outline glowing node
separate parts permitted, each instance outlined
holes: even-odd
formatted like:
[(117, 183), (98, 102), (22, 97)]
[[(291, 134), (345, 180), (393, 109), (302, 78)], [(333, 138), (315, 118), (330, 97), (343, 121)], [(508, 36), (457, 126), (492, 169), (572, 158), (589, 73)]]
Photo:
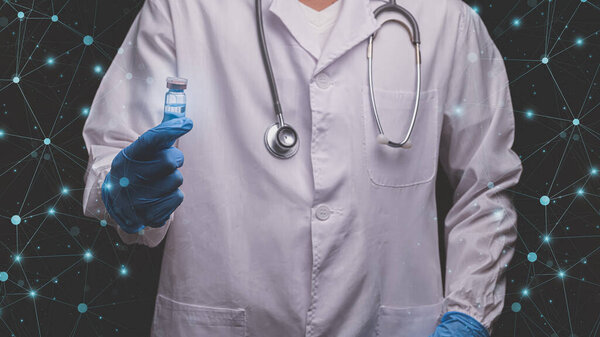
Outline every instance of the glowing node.
[(83, 258), (84, 256), (84, 260), (87, 262), (91, 261), (93, 259), (93, 255), (91, 251), (89, 251), (89, 250), (85, 252)]
[(529, 110), (526, 113), (526, 117), (530, 119), (532, 119), (534, 115), (533, 111)]
[(6, 282), (8, 280), (8, 276), (7, 272), (0, 272), (0, 282)]
[(101, 221), (100, 219), (100, 224), (102, 227), (106, 227), (107, 225), (107, 221), (103, 219)]
[(521, 309), (521, 304), (517, 302), (513, 302), (515, 303), (512, 303), (511, 308), (513, 312), (519, 312)]
[(547, 235), (545, 236), (544, 237), (544, 242), (549, 242), (550, 241), (550, 237)]
[(0, 137), (3, 137), (4, 135), (4, 130), (0, 130)]
[(102, 67), (100, 65), (96, 65), (94, 68), (94, 72), (97, 73), (101, 73), (102, 71)]
[(549, 60), (549, 58), (547, 57), (543, 57), (541, 60), (542, 63), (544, 64), (548, 64)]
[(14, 225), (19, 225), (21, 222), (21, 217), (18, 215), (13, 215), (11, 218), (11, 223)]
[(558, 275), (560, 278), (564, 278), (565, 276), (565, 272), (563, 271), (559, 271)]
[(51, 21), (53, 22), (57, 22), (58, 20), (58, 16), (56, 15), (52, 15), (51, 17)]
[(127, 73), (125, 76), (125, 77), (127, 80), (131, 80), (133, 76), (132, 75), (131, 73)]
[(488, 182), (487, 187), (491, 189), (492, 188), (494, 187), (494, 183), (492, 182)]
[(121, 177), (123, 178), (120, 178), (119, 182), (120, 186), (125, 187), (129, 185), (129, 179), (125, 177)]
[(20, 82), (20, 78), (18, 76), (14, 76), (13, 79), (13, 83), (17, 84), (18, 83)]
[(83, 43), (87, 46), (91, 45), (92, 44), (94, 40), (92, 36), (88, 35), (85, 35), (83, 39)]
[(527, 256), (528, 261), (533, 262), (535, 262), (537, 259), (537, 254), (534, 252), (530, 252)]
[(51, 142), (52, 141), (48, 138), (45, 138), (43, 141), (43, 142), (45, 145), (49, 145)]
[(82, 109), (82, 115), (87, 116), (89, 113), (90, 109), (87, 107), (83, 108)]
[(528, 296), (529, 294), (529, 290), (527, 289), (523, 289), (522, 292), (523, 296)]
[(576, 126), (580, 124), (580, 123), (579, 119), (575, 119), (571, 122), (574, 123), (572, 124)]
[(481, 12), (480, 11), (479, 7), (475, 6), (471, 8), (473, 9), (472, 10), (477, 13)]
[(60, 192), (63, 194), (67, 194), (69, 193), (69, 189), (67, 187), (63, 187), (62, 191)]
[(86, 312), (88, 308), (86, 304), (84, 303), (80, 303), (77, 308), (80, 313), (84, 313)]
[(36, 297), (37, 293), (35, 290), (30, 290), (29, 294), (31, 298), (32, 296), (32, 298)]
[(20, 262), (22, 258), (18, 253), (16, 256), (15, 254), (14, 261), (16, 262)]
[(584, 194), (584, 190), (583, 189), (579, 189), (577, 192), (578, 195), (583, 195)]
[(120, 274), (123, 275), (127, 275), (128, 273), (128, 271), (126, 267), (125, 266), (121, 266), (120, 270)]
[(17, 17), (20, 19), (23, 19), (25, 15), (24, 16), (24, 12), (20, 11), (17, 13)]
[(52, 58), (48, 58), (46, 63), (50, 65), (53, 65), (54, 63), (54, 59)]
[(576, 44), (579, 45), (583, 45), (583, 39), (580, 38), (576, 40)]
[(546, 206), (549, 204), (550, 200), (551, 199), (547, 196), (542, 196), (540, 199), (540, 201), (541, 205)]
[(598, 172), (599, 171), (595, 168), (593, 168), (590, 170), (590, 174), (592, 175), (596, 175)]
[(521, 22), (520, 19), (514, 19), (513, 21), (513, 25), (517, 27), (520, 26)]

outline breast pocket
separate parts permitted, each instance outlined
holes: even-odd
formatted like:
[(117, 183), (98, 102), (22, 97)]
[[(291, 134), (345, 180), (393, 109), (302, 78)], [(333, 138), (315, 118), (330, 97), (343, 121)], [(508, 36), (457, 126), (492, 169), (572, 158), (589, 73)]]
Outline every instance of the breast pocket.
[[(362, 88), (364, 136), (364, 145), (366, 165), (371, 182), (375, 185), (400, 188), (428, 182), (432, 180), (435, 175), (437, 166), (439, 139), (438, 130), (439, 117), (438, 96), (435, 90), (422, 92), (415, 125), (410, 138), (412, 145), (411, 149), (395, 148), (377, 142), (378, 128), (373, 115), (368, 86)], [(404, 139), (411, 121), (415, 96), (414, 92), (378, 89), (374, 89), (376, 103), (381, 124), (387, 138), (398, 143)]]
[(246, 331), (246, 315), (244, 309), (222, 308), (203, 306), (183, 303), (173, 300), (159, 294), (156, 301), (156, 305), (152, 329), (152, 337), (168, 337), (172, 336), (183, 337), (245, 337)]
[(376, 337), (426, 337), (431, 335), (435, 330), (441, 319), (443, 307), (443, 300), (437, 303), (429, 305), (406, 307), (403, 308), (381, 305), (378, 311), (376, 333)]

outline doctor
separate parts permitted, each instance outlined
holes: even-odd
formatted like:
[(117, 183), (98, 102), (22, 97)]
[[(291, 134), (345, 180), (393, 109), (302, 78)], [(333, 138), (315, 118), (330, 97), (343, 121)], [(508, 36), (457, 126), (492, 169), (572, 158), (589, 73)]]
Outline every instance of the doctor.
[[(261, 10), (268, 49), (286, 123), (294, 126), (298, 136), (298, 152), (289, 159), (278, 159), (265, 149), (263, 134), (274, 121), (273, 104), (257, 37), (254, 0), (224, 1), (176, 0), (146, 0), (99, 87), (82, 134), (90, 152), (83, 206), (86, 215), (109, 221), (126, 243), (154, 246), (166, 240), (151, 336), (238, 337), (364, 337), (487, 336), (504, 306), (506, 268), (513, 255), (517, 217), (508, 191), (520, 178), (522, 166), (513, 150), (514, 119), (506, 72), (502, 59), (478, 15), (459, 0), (400, 0), (421, 25), (422, 91), (410, 148), (393, 148), (377, 142), (378, 131), (371, 109), (367, 72), (366, 46), (370, 35), (377, 31), (373, 75), (379, 117), (389, 139), (402, 139), (409, 124), (415, 93), (415, 57), (408, 27), (374, 18), (373, 10), (385, 3), (373, 0), (264, 0)], [(178, 76), (189, 78), (187, 116), (162, 121), (165, 77)], [(453, 205), (445, 221), (444, 242), (438, 242), (435, 190), (438, 161), (455, 189)], [(446, 248), (446, 270), (440, 269), (439, 243)]]

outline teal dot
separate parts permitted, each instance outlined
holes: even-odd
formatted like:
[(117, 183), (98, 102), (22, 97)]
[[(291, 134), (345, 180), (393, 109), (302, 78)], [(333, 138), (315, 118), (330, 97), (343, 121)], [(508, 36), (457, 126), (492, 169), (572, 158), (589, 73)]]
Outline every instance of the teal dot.
[(6, 282), (8, 279), (8, 274), (5, 272), (0, 272), (0, 282)]
[(534, 252), (530, 252), (527, 256), (528, 261), (533, 262), (535, 262), (537, 259), (537, 254)]
[(572, 123), (576, 126), (580, 124), (580, 123), (579, 119), (574, 119)]
[(103, 227), (106, 227), (107, 225), (107, 221), (103, 219), (100, 221), (100, 225)]
[(86, 312), (88, 308), (86, 304), (84, 303), (80, 303), (77, 308), (80, 313), (84, 313)]
[(543, 64), (547, 64), (549, 61), (548, 57), (543, 57), (541, 61), (542, 61)]
[(549, 204), (550, 200), (551, 199), (547, 196), (543, 196), (540, 198), (540, 202), (543, 206), (547, 206)]
[(14, 76), (13, 78), (13, 82), (15, 83), (19, 83), (20, 82), (20, 78), (18, 76)]
[(45, 145), (49, 145), (51, 142), (52, 141), (48, 138), (45, 138), (43, 141), (43, 142)]
[(120, 186), (125, 187), (129, 185), (129, 179), (125, 177), (121, 177), (123, 178), (120, 178), (119, 182)]
[(492, 188), (494, 187), (494, 183), (492, 182), (488, 182), (487, 187), (491, 189)]
[(93, 37), (89, 36), (91, 35), (86, 35), (83, 39), (83, 43), (88, 46), (92, 44), (93, 42)]
[(25, 15), (24, 16), (24, 12), (20, 11), (17, 13), (17, 15), (19, 19), (23, 19)]
[(513, 312), (519, 312), (521, 309), (521, 304), (517, 302), (513, 302), (515, 303), (512, 303), (511, 308)]
[(57, 22), (58, 20), (58, 16), (56, 15), (52, 15), (51, 17), (51, 21), (53, 22)]
[(13, 215), (11, 218), (11, 223), (14, 225), (19, 225), (21, 221), (21, 219), (19, 215)]

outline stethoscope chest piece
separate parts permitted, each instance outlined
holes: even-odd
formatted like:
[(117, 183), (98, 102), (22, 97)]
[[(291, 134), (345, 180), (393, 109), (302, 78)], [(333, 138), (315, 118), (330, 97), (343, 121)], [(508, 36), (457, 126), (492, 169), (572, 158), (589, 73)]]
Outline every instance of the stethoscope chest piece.
[(269, 152), (276, 157), (284, 159), (290, 158), (297, 152), (299, 145), (296, 131), (290, 126), (285, 124), (280, 128), (279, 123), (275, 123), (266, 130), (264, 137), (265, 145)]

